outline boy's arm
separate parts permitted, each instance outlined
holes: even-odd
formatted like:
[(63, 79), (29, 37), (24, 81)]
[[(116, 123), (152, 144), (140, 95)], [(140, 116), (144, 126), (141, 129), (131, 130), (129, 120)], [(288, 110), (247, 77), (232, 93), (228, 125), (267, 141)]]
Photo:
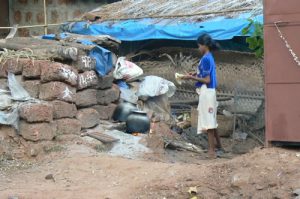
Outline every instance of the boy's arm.
[(211, 80), (209, 75), (204, 78), (200, 78), (196, 76), (188, 75), (186, 75), (182, 78), (184, 79), (196, 81), (206, 84), (209, 84)]

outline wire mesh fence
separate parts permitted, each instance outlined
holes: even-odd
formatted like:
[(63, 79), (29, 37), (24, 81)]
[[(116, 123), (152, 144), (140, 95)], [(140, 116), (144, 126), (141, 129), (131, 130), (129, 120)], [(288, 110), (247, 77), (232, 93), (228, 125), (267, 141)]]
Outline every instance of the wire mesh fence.
[[(217, 73), (218, 83), (217, 96), (219, 104), (218, 110), (220, 114), (228, 113), (235, 120), (237, 129), (243, 131), (256, 131), (264, 128), (264, 79), (263, 62), (252, 55), (248, 54), (243, 54), (235, 52), (226, 52), (216, 56)], [(138, 63), (144, 70), (145, 75), (156, 75), (164, 78), (172, 82), (176, 82), (175, 76), (175, 72), (182, 73), (195, 70), (195, 63), (198, 63), (199, 58), (192, 56), (177, 56), (177, 57), (170, 55), (169, 59), (150, 61), (151, 60), (143, 61)], [(194, 82), (188, 81), (181, 85), (177, 84), (177, 90), (174, 96), (170, 99), (171, 103), (176, 105), (174, 108), (176, 113), (189, 110), (189, 107), (197, 107), (198, 101), (198, 96), (195, 90)], [(260, 131), (259, 136), (262, 141), (263, 139), (263, 135)], [(189, 57), (189, 61), (185, 61), (183, 57)], [(181, 58), (181, 62), (177, 60)], [(178, 105), (182, 103), (182, 107)]]

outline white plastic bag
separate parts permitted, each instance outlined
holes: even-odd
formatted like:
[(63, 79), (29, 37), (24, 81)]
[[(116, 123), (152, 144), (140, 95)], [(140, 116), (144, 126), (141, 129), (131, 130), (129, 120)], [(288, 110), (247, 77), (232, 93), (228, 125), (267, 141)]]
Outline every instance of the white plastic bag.
[(142, 75), (143, 74), (143, 70), (140, 67), (133, 63), (129, 61), (125, 60), (125, 57), (119, 57), (117, 61), (115, 69), (113, 73), (114, 78), (117, 79), (131, 80), (136, 78)]
[(15, 75), (11, 73), (8, 73), (8, 84), (11, 94), (13, 100), (20, 101), (26, 101), (32, 98), (30, 96), (28, 93), (21, 85), (17, 80), (15, 77)]
[(166, 94), (168, 97), (172, 97), (174, 94), (176, 90), (176, 86), (171, 82), (167, 80), (160, 77), (154, 76), (146, 76), (144, 80), (140, 85), (138, 92), (138, 96), (141, 97), (151, 97), (158, 96)]
[(0, 110), (2, 110), (12, 106), (12, 101), (10, 95), (8, 95), (5, 91), (4, 93), (1, 89), (0, 91)]
[(14, 107), (11, 112), (0, 111), (0, 124), (8, 125), (12, 125), (14, 128), (18, 130), (19, 117), (18, 110), (16, 107)]
[(121, 92), (120, 98), (126, 101), (131, 103), (136, 104), (138, 100), (138, 98), (135, 92), (129, 89), (123, 88), (121, 88), (123, 87), (119, 88)]

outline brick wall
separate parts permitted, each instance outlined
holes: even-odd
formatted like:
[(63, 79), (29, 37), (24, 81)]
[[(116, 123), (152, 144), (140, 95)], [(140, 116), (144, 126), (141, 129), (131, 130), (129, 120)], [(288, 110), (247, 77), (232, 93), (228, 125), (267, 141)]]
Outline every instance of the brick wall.
[[(47, 15), (49, 24), (58, 23), (64, 22), (68, 20), (72, 20), (80, 16), (84, 13), (102, 5), (108, 3), (114, 2), (114, 0), (47, 0)], [(24, 25), (31, 25), (44, 24), (44, 19), (43, 0), (10, 0), (10, 4), (9, 15), (11, 25), (15, 24)], [(19, 36), (23, 36), (38, 35), (43, 34), (44, 28), (31, 28), (29, 29), (19, 29), (18, 34)], [(48, 27), (48, 33), (53, 33), (57, 31), (59, 27)]]

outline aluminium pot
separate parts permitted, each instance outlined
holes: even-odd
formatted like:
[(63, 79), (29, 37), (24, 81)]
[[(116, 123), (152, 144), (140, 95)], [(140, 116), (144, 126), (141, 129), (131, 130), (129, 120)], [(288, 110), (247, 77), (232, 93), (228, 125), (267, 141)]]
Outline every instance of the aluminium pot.
[(118, 105), (114, 111), (112, 118), (115, 121), (126, 122), (127, 120), (127, 118), (133, 110), (137, 110), (137, 109), (136, 105), (126, 101), (122, 102)]
[(128, 117), (126, 123), (126, 132), (129, 133), (147, 133), (150, 129), (150, 120), (147, 115), (147, 113), (142, 111), (135, 110), (131, 112), (131, 113)]

